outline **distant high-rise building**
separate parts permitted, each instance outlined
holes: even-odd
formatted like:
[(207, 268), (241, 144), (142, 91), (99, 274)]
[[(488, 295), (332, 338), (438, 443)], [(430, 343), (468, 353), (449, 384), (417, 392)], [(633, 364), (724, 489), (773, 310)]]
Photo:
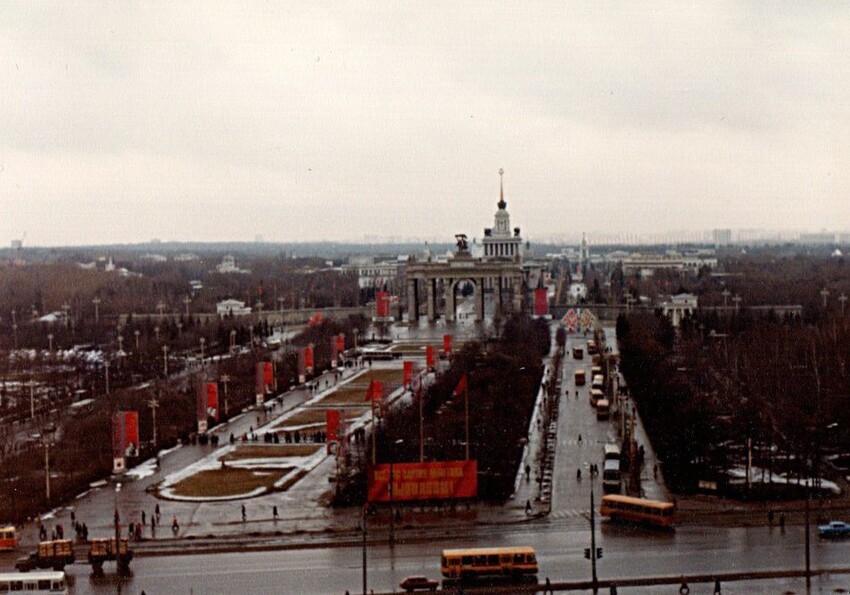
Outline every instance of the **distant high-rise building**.
[(712, 237), (715, 247), (727, 246), (727, 245), (731, 244), (732, 238), (732, 234), (731, 229), (714, 229), (712, 233)]

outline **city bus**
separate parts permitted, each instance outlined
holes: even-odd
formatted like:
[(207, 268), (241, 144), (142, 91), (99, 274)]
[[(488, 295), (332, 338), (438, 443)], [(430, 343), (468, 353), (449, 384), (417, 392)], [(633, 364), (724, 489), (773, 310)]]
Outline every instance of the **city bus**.
[(586, 376), (584, 370), (575, 370), (575, 386), (581, 386), (585, 385), (586, 381)]
[(65, 573), (61, 571), (39, 571), (26, 573), (12, 572), (0, 572), (0, 593), (21, 592), (36, 594), (65, 595), (69, 594)]
[(590, 392), (590, 402), (591, 406), (596, 407), (600, 400), (604, 400), (604, 395), (602, 391), (596, 388), (592, 388)]
[(610, 416), (610, 405), (608, 399), (602, 398), (596, 401), (596, 416), (598, 421), (608, 420)]
[(589, 355), (593, 355), (597, 353), (598, 353), (597, 346), (595, 340), (591, 340), (593, 339), (587, 341), (587, 350)]
[(607, 494), (602, 497), (600, 509), (600, 514), (610, 518), (615, 521), (623, 521), (660, 527), (672, 527), (675, 519), (675, 505), (670, 502), (657, 501), (615, 494)]
[(441, 560), (441, 575), (448, 579), (458, 579), (467, 580), (485, 577), (507, 576), (516, 579), (526, 576), (532, 576), (538, 574), (538, 565), (534, 549), (526, 546), (512, 547), (480, 548), (470, 549), (449, 549), (443, 550)]
[(9, 551), (13, 550), (17, 547), (19, 540), (19, 535), (15, 527), (10, 525), (11, 526), (0, 527), (0, 551)]
[(573, 358), (578, 360), (583, 359), (583, 355), (584, 351), (581, 347), (574, 347), (572, 348)]

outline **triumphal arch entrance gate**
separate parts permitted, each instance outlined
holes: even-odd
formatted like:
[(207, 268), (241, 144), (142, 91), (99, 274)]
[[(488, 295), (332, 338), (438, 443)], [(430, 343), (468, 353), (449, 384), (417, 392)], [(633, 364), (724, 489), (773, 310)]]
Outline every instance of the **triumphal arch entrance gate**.
[(454, 256), (445, 262), (409, 262), (406, 273), (408, 320), (414, 325), (420, 317), (420, 303), (424, 297), (427, 320), (431, 323), (439, 318), (440, 302), (444, 303), (444, 314), (447, 322), (455, 322), (457, 315), (457, 294), (460, 286), (466, 281), (474, 285), (474, 311), (478, 321), (483, 321), (485, 312), (485, 291), (493, 295), (496, 318), (507, 312), (520, 311), (522, 303), (523, 271), (519, 257), (511, 260), (488, 260), (471, 256), (465, 234), (456, 236), (458, 249)]

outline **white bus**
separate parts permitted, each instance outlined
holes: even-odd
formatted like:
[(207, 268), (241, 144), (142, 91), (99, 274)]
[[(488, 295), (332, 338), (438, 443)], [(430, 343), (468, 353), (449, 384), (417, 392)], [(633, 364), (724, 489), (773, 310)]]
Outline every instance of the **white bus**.
[(69, 594), (65, 573), (61, 571), (38, 571), (25, 573), (13, 572), (0, 573), (0, 593), (21, 592), (39, 594), (64, 595)]

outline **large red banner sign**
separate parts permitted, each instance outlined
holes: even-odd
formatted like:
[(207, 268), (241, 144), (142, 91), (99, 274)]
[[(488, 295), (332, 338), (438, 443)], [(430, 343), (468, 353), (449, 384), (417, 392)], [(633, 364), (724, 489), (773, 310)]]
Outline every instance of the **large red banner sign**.
[[(453, 461), (418, 463), (398, 463), (392, 465), (393, 501), (439, 500), (473, 498), (477, 497), (477, 460)], [(368, 502), (389, 502), (390, 464), (379, 464), (369, 468), (368, 495)]]
[(214, 382), (208, 382), (206, 385), (206, 404), (207, 414), (212, 417), (217, 423), (219, 420), (219, 402), (218, 385)]
[(345, 351), (345, 335), (344, 333), (340, 333), (340, 334), (336, 336), (336, 348), (338, 352), (342, 352)]
[(444, 334), (443, 339), (443, 352), (447, 354), (451, 354), (452, 344), (452, 334)]
[(538, 288), (534, 290), (534, 316), (545, 316), (549, 313), (548, 294), (546, 288)]

